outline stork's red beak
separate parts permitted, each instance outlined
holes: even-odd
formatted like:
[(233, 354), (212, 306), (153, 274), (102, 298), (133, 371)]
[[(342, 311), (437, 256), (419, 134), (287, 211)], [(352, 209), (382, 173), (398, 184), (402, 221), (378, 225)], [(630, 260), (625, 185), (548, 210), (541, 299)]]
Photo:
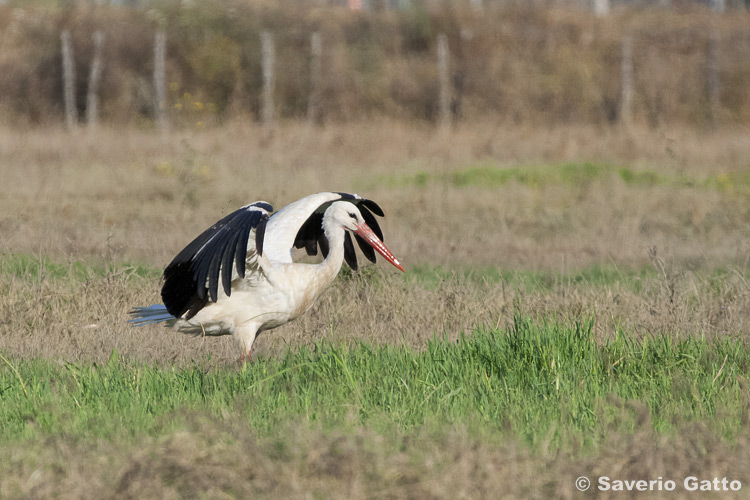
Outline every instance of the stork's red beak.
[(403, 272), (405, 272), (405, 270), (393, 254), (388, 249), (367, 224), (365, 223), (357, 227), (355, 233), (361, 237), (390, 263)]

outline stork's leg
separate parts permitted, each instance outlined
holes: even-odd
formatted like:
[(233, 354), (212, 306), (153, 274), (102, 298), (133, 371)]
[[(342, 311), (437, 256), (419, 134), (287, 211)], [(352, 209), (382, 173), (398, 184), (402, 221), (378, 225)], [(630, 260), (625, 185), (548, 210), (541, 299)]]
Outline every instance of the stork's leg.
[(259, 326), (258, 324), (252, 323), (246, 323), (235, 327), (234, 337), (240, 348), (242, 353), (239, 362), (241, 365), (250, 361), (253, 345)]
[(243, 365), (250, 362), (252, 351), (252, 349), (249, 349), (248, 351), (242, 354), (238, 361), (239, 365)]

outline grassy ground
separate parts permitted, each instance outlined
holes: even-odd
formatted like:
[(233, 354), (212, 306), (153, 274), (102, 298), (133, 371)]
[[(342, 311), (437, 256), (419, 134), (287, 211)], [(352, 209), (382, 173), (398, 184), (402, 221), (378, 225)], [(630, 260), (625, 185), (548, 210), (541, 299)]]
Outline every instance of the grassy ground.
[[(52, 130), (0, 133), (0, 289), (0, 498), (167, 498), (198, 497), (475, 498), (480, 497), (557, 498), (606, 497), (605, 491), (576, 492), (577, 476), (677, 480), (678, 492), (661, 492), (666, 499), (688, 496), (680, 484), (687, 475), (738, 479), (748, 486), (749, 443), (742, 431), (750, 417), (748, 382), (750, 213), (749, 142), (743, 130), (704, 134), (681, 130), (510, 129), (488, 125), (444, 133), (392, 123), (315, 129), (290, 125), (269, 132), (238, 124), (217, 130), (152, 135), (133, 130), (67, 134)], [(228, 211), (252, 200), (266, 199), (277, 207), (316, 190), (358, 191), (383, 205), (386, 242), (408, 269), (404, 276), (383, 266), (343, 274), (306, 317), (259, 337), (255, 363), (239, 369), (231, 340), (185, 337), (159, 327), (131, 328), (125, 323), (129, 307), (157, 302), (161, 269), (188, 240)]]
[(606, 397), (622, 401), (643, 399), (657, 430), (673, 430), (676, 422), (722, 415), (717, 429), (722, 437), (736, 440), (750, 399), (741, 377), (749, 369), (750, 349), (733, 339), (710, 341), (700, 337), (677, 341), (665, 336), (634, 341), (621, 331), (614, 340), (596, 344), (589, 320), (571, 324), (539, 322), (516, 316), (514, 324), (506, 330), (481, 329), (454, 342), (431, 340), (422, 352), (403, 346), (360, 344), (349, 347), (322, 341), (236, 369), (217, 367), (209, 357), (177, 371), (123, 360), (115, 351), (105, 364), (69, 363), (62, 365), (45, 360), (9, 362), (0, 382), (7, 398), (0, 414), (3, 439), (16, 439), (48, 433), (112, 438), (118, 434), (153, 433), (164, 429), (160, 418), (180, 408), (205, 410), (217, 416), (235, 411), (246, 416), (250, 426), (264, 435), (301, 416), (329, 431), (352, 421), (405, 429), (436, 422), (479, 422), (538, 446), (543, 441), (555, 448), (572, 439), (586, 446), (598, 444), (615, 418), (611, 410), (620, 406)]
[[(299, 447), (286, 433), (295, 428), (308, 440), (311, 428), (334, 440), (327, 456), (306, 466), (322, 471), (321, 485), (303, 473), (299, 480), (315, 496), (327, 496), (330, 486), (343, 498), (357, 474), (369, 492), (394, 490), (392, 496), (428, 495), (433, 470), (426, 478), (410, 467), (381, 478), (391, 453), (405, 453), (407, 462), (432, 460), (433, 448), (462, 429), (470, 442), (486, 436), (494, 445), (511, 442), (547, 456), (601, 453), (614, 436), (644, 431), (674, 440), (687, 425), (705, 424), (704, 432), (721, 442), (737, 444), (742, 438), (750, 403), (746, 380), (750, 355), (747, 345), (730, 339), (711, 341), (695, 338), (676, 341), (664, 336), (635, 342), (623, 332), (611, 341), (597, 345), (587, 320), (575, 324), (537, 323), (518, 316), (508, 330), (482, 329), (456, 342), (432, 340), (421, 353), (404, 346), (339, 345), (318, 341), (312, 349), (293, 349), (278, 357), (261, 359), (240, 369), (215, 366), (208, 358), (180, 370), (148, 366), (112, 355), (106, 364), (56, 363), (45, 360), (20, 361), (0, 375), (4, 403), (0, 412), (1, 441), (36, 447), (46, 443), (81, 443), (156, 442), (180, 450), (184, 445), (209, 448), (191, 459), (202, 463), (211, 453), (227, 454), (236, 447), (237, 432), (246, 440), (249, 428), (263, 453), (271, 453), (271, 460), (310, 460), (307, 442)], [(141, 488), (128, 483), (127, 475), (141, 476), (132, 462), (124, 472), (97, 470), (94, 476), (102, 483), (112, 482), (137, 497)], [(54, 484), (71, 467), (58, 464), (41, 468), (36, 491), (63, 494)], [(2, 486), (7, 495), (21, 495), (25, 488), (12, 462), (4, 461)], [(257, 490), (272, 495), (300, 494), (292, 486), (259, 477)], [(200, 487), (204, 494), (237, 493), (237, 485), (219, 483)], [(723, 467), (722, 473), (734, 479), (748, 481), (747, 469), (740, 464)], [(181, 490), (176, 471), (159, 479), (159, 488)], [(574, 478), (561, 475), (539, 491), (553, 493)], [(462, 477), (456, 488), (488, 488)], [(95, 498), (107, 489), (87, 491), (84, 497)], [(22, 451), (12, 443), (16, 458)], [(519, 485), (519, 494), (532, 485)], [(377, 443), (377, 435), (390, 443)]]

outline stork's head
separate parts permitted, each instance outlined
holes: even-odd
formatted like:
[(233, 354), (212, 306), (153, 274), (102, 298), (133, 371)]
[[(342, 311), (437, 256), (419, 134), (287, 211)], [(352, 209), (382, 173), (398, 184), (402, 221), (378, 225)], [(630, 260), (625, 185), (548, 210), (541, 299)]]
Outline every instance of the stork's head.
[(362, 225), (366, 225), (364, 219), (359, 210), (355, 205), (347, 201), (337, 201), (330, 206), (326, 212), (326, 216), (332, 218), (335, 223), (344, 229), (354, 232)]
[(386, 259), (389, 262), (401, 271), (406, 271), (395, 257), (373, 231), (366, 223), (359, 209), (354, 204), (347, 201), (336, 201), (326, 210), (325, 217), (331, 219), (334, 224), (339, 225), (344, 229), (352, 232), (359, 236)]

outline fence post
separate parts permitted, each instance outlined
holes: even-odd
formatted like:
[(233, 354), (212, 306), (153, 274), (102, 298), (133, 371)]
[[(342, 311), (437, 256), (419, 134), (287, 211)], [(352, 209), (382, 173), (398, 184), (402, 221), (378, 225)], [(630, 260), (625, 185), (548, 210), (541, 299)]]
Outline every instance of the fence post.
[(261, 35), (261, 62), (262, 68), (263, 90), (261, 120), (262, 125), (269, 126), (272, 124), (274, 117), (274, 104), (273, 100), (274, 88), (274, 76), (275, 50), (273, 37), (270, 32), (264, 31)]
[(708, 44), (708, 60), (707, 65), (708, 73), (707, 78), (708, 82), (709, 118), (711, 125), (716, 125), (719, 118), (720, 98), (719, 60), (720, 56), (720, 37), (717, 29), (713, 28), (710, 34)]
[(632, 121), (633, 78), (633, 66), (632, 43), (632, 37), (627, 35), (622, 38), (621, 45), (621, 91), (620, 114), (620, 121), (626, 125), (630, 125)]
[(308, 120), (313, 123), (318, 122), (320, 118), (320, 108), (322, 93), (321, 85), (322, 65), (322, 42), (320, 32), (315, 32), (311, 34), (310, 47), (311, 51), (310, 66), (310, 90), (307, 114)]
[(167, 129), (166, 98), (166, 79), (165, 75), (166, 55), (166, 33), (162, 30), (158, 30), (155, 35), (154, 52), (154, 71), (153, 73), (155, 117), (158, 127), (162, 130)]
[(93, 56), (90, 70), (87, 93), (86, 119), (88, 127), (96, 127), (98, 119), (98, 90), (102, 69), (102, 54), (103, 34), (97, 30), (93, 35), (92, 39), (94, 48)]
[(594, 12), (597, 17), (605, 17), (609, 15), (610, 7), (609, 0), (594, 0)]
[(437, 36), (437, 56), (438, 78), (439, 88), (438, 105), (439, 123), (442, 128), (448, 128), (450, 125), (450, 81), (448, 71), (448, 59), (449, 53), (447, 36), (442, 33)]
[(63, 72), (63, 94), (66, 125), (70, 130), (76, 126), (77, 118), (77, 113), (75, 101), (76, 91), (74, 54), (69, 30), (64, 30), (61, 34), (62, 60)]

